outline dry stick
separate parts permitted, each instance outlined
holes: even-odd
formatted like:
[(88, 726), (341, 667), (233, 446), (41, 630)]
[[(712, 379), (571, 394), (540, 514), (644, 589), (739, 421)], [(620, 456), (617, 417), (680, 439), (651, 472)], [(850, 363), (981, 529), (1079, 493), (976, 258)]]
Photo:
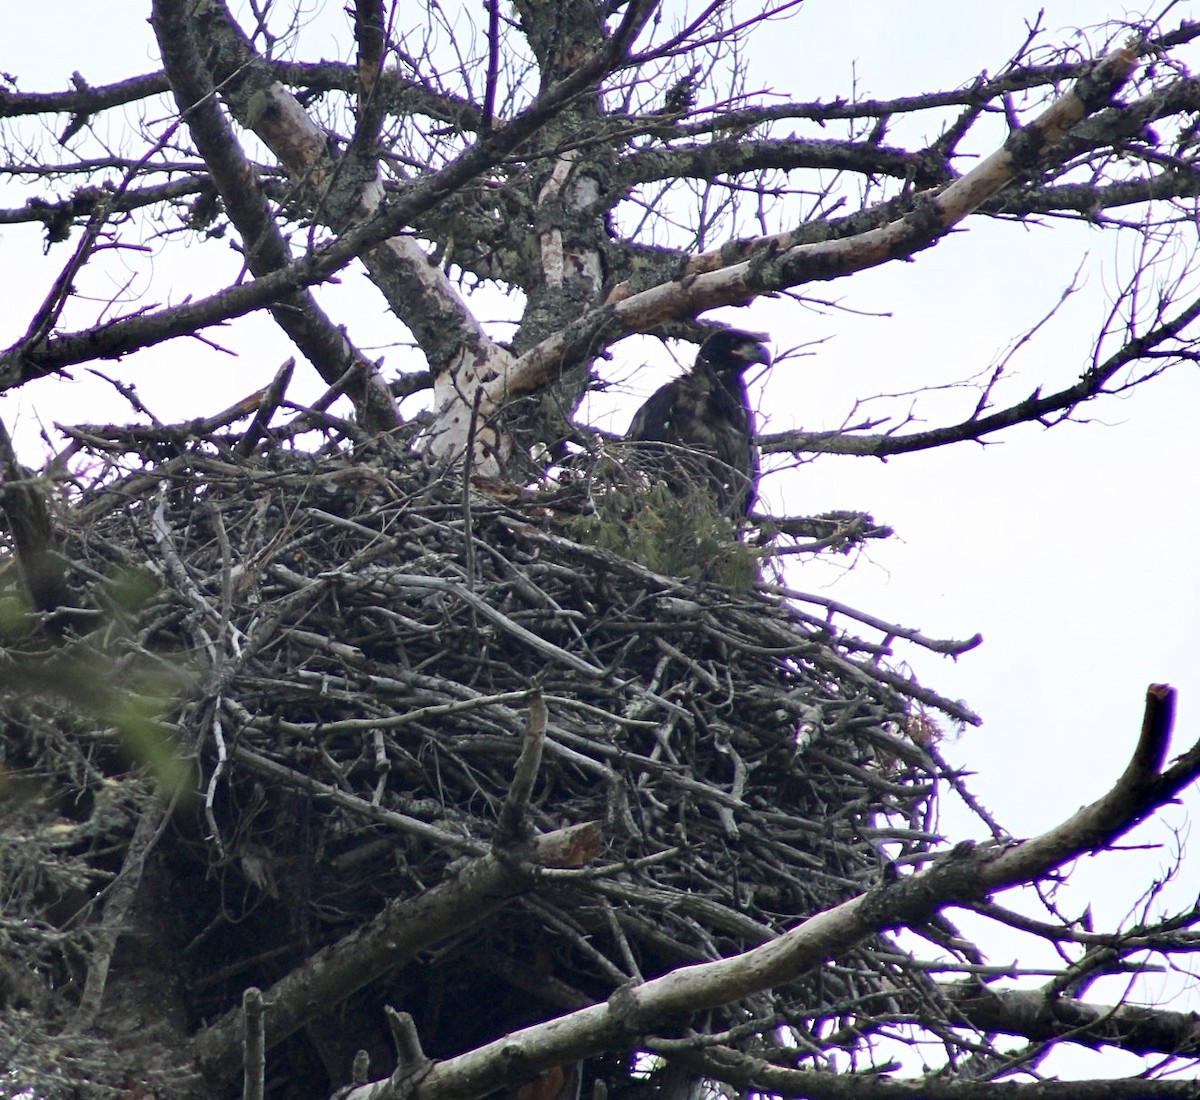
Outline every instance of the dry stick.
[(489, 706), (530, 700), (531, 690), (521, 690), (458, 700), (450, 703), (429, 705), (387, 717), (352, 719), (328, 722), (298, 723), (272, 718), (251, 720), (253, 725), (304, 737), (323, 736), (352, 732), (371, 732), (375, 730), (394, 729), (417, 722), (443, 717)]
[(525, 818), (541, 761), (546, 735), (548, 711), (541, 693), (535, 689), (529, 697), (527, 729), (515, 768), (514, 779), (499, 813), (496, 843), (499, 848), (505, 848), (523, 839), (530, 828)]
[(479, 413), (484, 391), (482, 386), (478, 386), (475, 391), (470, 422), (468, 426), (466, 447), (463, 456), (461, 500), (464, 524), (463, 541), (464, 566), (467, 586), (470, 591), (474, 592), (476, 576), (476, 567), (471, 509), (471, 475), (473, 466)]
[(244, 1045), (243, 1100), (263, 1100), (265, 1089), (265, 1049), (264, 1009), (262, 991), (256, 987), (249, 987), (243, 993)]
[(259, 439), (265, 434), (270, 419), (283, 400), (285, 392), (292, 376), (295, 365), (295, 357), (290, 357), (280, 366), (271, 383), (262, 396), (252, 421), (241, 439), (234, 448), (234, 453), (240, 457), (247, 458), (251, 456)]
[(95, 946), (90, 959), (84, 989), (72, 1023), (72, 1031), (84, 1032), (91, 1026), (100, 1008), (118, 937), (128, 930), (128, 917), (143, 876), (146, 860), (175, 801), (166, 804), (154, 793), (142, 810), (117, 878), (110, 886), (102, 920), (98, 929), (93, 933)]
[[(482, 616), (539, 652), (580, 672), (601, 679), (607, 674), (605, 670), (586, 661), (526, 629), (493, 607), (462, 584), (442, 578), (397, 572), (378, 570), (383, 585), (403, 589), (433, 590), (452, 594), (461, 599)], [(352, 579), (338, 570), (319, 574), (318, 579), (345, 581)]]
[(631, 946), (619, 921), (611, 903), (607, 898), (601, 898), (602, 910), (609, 933), (617, 946), (623, 962), (629, 974), (639, 982), (644, 981), (643, 975)]
[[(355, 361), (331, 384), (317, 400), (307, 405), (289, 402), (288, 407), (297, 411), (297, 415), (276, 431), (278, 435), (290, 438), (303, 432), (317, 428), (331, 419), (321, 415), (337, 400), (343, 396), (349, 396), (348, 387), (357, 380), (362, 379), (362, 368), (359, 362)], [(377, 373), (382, 368), (382, 358), (374, 364)]]
[(927, 638), (918, 631), (900, 626), (859, 611), (841, 602), (825, 596), (811, 594), (780, 585), (761, 585), (763, 591), (790, 599), (818, 605), (825, 608), (832, 614), (838, 614), (855, 620), (873, 628), (888, 636), (898, 637), (936, 653), (958, 656), (983, 643), (983, 636), (977, 633), (967, 640)]
[[(607, 670), (592, 664), (532, 632), (509, 618), (459, 582), (437, 577), (396, 572), (380, 568), (373, 571), (382, 579), (379, 587), (393, 586), (400, 588), (431, 589), (456, 595), (481, 615), (539, 652), (589, 676), (601, 679), (609, 675)], [(340, 568), (319, 574), (316, 580), (349, 583), (357, 581), (361, 575), (353, 575)], [(639, 692), (670, 711), (685, 713), (679, 705), (648, 691)], [(624, 681), (619, 686), (636, 686), (633, 681)]]
[(874, 663), (863, 664), (830, 651), (820, 655), (819, 661), (842, 671), (852, 678), (860, 680), (864, 685), (872, 686), (876, 683), (882, 683), (897, 692), (934, 708), (962, 722), (977, 726), (982, 725), (982, 719), (961, 704), (946, 698)]
[(309, 793), (315, 800), (324, 800), (438, 846), (481, 856), (487, 851), (486, 845), (479, 841), (444, 830), (413, 817), (377, 806), (366, 800), (296, 771), (241, 746), (235, 746), (232, 756), (240, 763), (268, 779), (283, 783)]
[(414, 1021), (410, 1013), (397, 1011), (390, 1007), (385, 1007), (385, 1014), (396, 1051), (396, 1068), (390, 1080), (395, 1096), (404, 1095), (403, 1088), (412, 1086), (426, 1075), (433, 1063), (423, 1051)]
[[(164, 570), (179, 592), (187, 597), (187, 601), (202, 620), (221, 626), (221, 616), (209, 603), (194, 581), (174, 544), (174, 537), (166, 518), (166, 487), (160, 489), (159, 498), (152, 513), (151, 525), (153, 537), (163, 558)], [(197, 648), (208, 652), (210, 668), (218, 665), (217, 651), (213, 641), (197, 622), (188, 622)]]

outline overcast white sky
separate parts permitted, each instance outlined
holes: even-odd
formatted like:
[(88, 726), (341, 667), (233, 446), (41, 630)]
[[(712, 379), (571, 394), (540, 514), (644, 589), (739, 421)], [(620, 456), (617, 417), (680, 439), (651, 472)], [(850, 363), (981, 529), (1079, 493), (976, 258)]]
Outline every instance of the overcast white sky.
[[(1200, 413), (1200, 371), (1182, 367), (1122, 399), (1094, 407), (1090, 424), (1013, 430), (988, 447), (970, 444), (886, 462), (824, 457), (773, 483), (770, 504), (798, 513), (860, 508), (897, 529), (897, 538), (876, 545), (852, 568), (807, 563), (794, 569), (790, 582), (942, 638), (983, 633), (986, 644), (954, 663), (910, 653), (926, 684), (983, 714), (985, 727), (966, 731), (946, 752), (973, 772), (980, 799), (1018, 836), (1049, 827), (1108, 788), (1136, 743), (1146, 684), (1169, 681), (1180, 690), (1177, 742), (1181, 748), (1200, 735), (1200, 672), (1196, 638), (1200, 513), (1196, 505), (1196, 421)], [(1064, 223), (1034, 228), (971, 219), (966, 229), (915, 260), (815, 289), (863, 314), (809, 311), (775, 301), (724, 314), (744, 327), (771, 331), (777, 351), (823, 339), (813, 353), (776, 367), (759, 399), (764, 429), (837, 427), (855, 399), (978, 374), (1051, 308), (1079, 268), (1081, 290), (1012, 366), (1025, 390), (1079, 374), (1129, 260), (1113, 235)], [(762, 84), (799, 98), (832, 98), (852, 91), (881, 96), (959, 86), (985, 69), (996, 73), (1020, 44), (1039, 1), (809, 0), (801, 16), (758, 45)], [(143, 4), (62, 0), (54, 5), (12, 5), (0, 45), (0, 70), (19, 75), (22, 90), (59, 91), (76, 69), (95, 85), (157, 68)], [(266, 321), (248, 321), (227, 336), (239, 359), (182, 340), (138, 358), (139, 393), (164, 420), (209, 413), (262, 385), (289, 350)], [(37, 459), (34, 419), (71, 421), (125, 418), (124, 403), (92, 383), (55, 381), (0, 400), (0, 415), (18, 434), (26, 460)], [(0, 344), (16, 340), (66, 256), (61, 247), (43, 261), (38, 233), (7, 226), (0, 233), (6, 308), (0, 318)], [(1099, 925), (1120, 917), (1144, 886), (1170, 864), (1170, 852), (1136, 851), (1079, 868), (1078, 909), (1092, 900)], [(1045, 0), (1046, 44), (1077, 41), (1073, 30), (1128, 11), (1114, 0)], [(359, 275), (328, 297), (336, 310), (356, 300), (381, 345), (403, 339)], [(619, 349), (613, 373), (629, 381), (605, 426), (622, 429), (637, 402), (665, 378), (669, 367), (632, 377)], [(138, 270), (138, 289), (157, 302), (176, 299), (167, 262)], [(1193, 857), (1190, 879), (1175, 892), (1180, 903), (1195, 897), (1200, 861)], [(1196, 251), (1194, 226), (1179, 231), (1180, 255)], [(951, 815), (946, 829), (957, 840), (968, 825)], [(1192, 790), (1185, 809), (1200, 821), (1200, 800)], [(1195, 2), (1178, 5), (1173, 17), (1200, 14)], [(1151, 826), (1138, 837), (1167, 840), (1163, 827)]]

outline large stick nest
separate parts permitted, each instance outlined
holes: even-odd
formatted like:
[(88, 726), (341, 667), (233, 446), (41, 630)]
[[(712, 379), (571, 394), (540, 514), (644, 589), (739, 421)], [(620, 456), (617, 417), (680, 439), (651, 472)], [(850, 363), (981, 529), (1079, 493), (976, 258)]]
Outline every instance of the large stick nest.
[[(157, 875), (179, 896), (160, 923), (174, 938), (187, 1031), (237, 1005), (246, 986), (268, 987), (322, 945), (343, 937), (394, 898), (411, 898), (443, 880), (459, 858), (489, 851), (537, 690), (549, 708), (548, 738), (528, 821), (537, 832), (592, 820), (603, 822), (605, 849), (588, 868), (544, 872), (537, 887), (484, 925), (450, 930), (438, 949), (380, 978), (295, 1043), (276, 1086), (291, 1095), (312, 1095), (313, 1049), (342, 1080), (354, 1049), (367, 1046), (386, 1065), (382, 1004), (411, 1011), (429, 1054), (443, 1057), (527, 1023), (606, 997), (624, 981), (742, 950), (871, 885), (887, 861), (917, 862), (936, 840), (931, 823), (943, 770), (927, 740), (929, 693), (884, 665), (887, 628), (864, 617), (857, 623), (759, 584), (739, 596), (717, 583), (671, 578), (576, 537), (580, 529), (544, 501), (465, 492), (460, 471), (433, 473), (405, 448), (240, 459), (211, 442), (175, 444), (120, 468), (104, 448), (102, 477), (60, 509), (60, 544), (78, 609), (54, 643), (12, 639), (2, 717), (8, 773), (29, 796), (10, 803), (5, 883), (17, 883), (22, 931), (5, 928), (7, 955), (23, 973), (5, 999), (6, 1031), (22, 1033), (29, 1065), (37, 1062), (23, 1019), (70, 1022), (103, 906), (92, 900), (120, 871), (151, 771), (166, 783), (162, 729), (188, 769), (168, 830), (155, 839)], [(692, 1023), (716, 1032), (758, 1021), (728, 1042), (769, 1042), (778, 1025), (813, 1040), (840, 1028), (847, 1046), (863, 1041), (869, 1015), (927, 1010), (931, 987), (896, 946), (879, 938), (808, 978)], [(631, 1066), (594, 1067), (619, 1092)]]

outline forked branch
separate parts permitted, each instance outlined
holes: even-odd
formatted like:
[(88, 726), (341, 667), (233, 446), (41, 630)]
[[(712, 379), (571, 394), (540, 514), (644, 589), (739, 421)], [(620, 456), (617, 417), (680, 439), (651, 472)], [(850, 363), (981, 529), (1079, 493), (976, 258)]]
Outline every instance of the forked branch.
[(810, 282), (836, 279), (898, 259), (907, 258), (939, 241), (955, 226), (1023, 172), (1053, 157), (1053, 146), (1078, 122), (1107, 104), (1137, 66), (1137, 55), (1124, 47), (1106, 57), (1027, 127), (1015, 132), (1004, 145), (965, 176), (941, 190), (927, 192), (908, 214), (883, 226), (843, 238), (796, 245), (788, 234), (742, 242), (737, 263), (721, 251), (696, 257), (682, 277), (624, 297), (619, 286), (605, 306), (592, 311), (524, 354), (506, 377), (492, 384), (487, 395), (493, 400), (538, 390), (568, 365), (581, 361), (627, 333), (649, 331), (668, 321), (691, 317), (713, 307), (744, 303), (765, 294)]
[[(640, 985), (623, 987), (605, 1002), (522, 1030), (436, 1065), (415, 1092), (415, 1100), (466, 1100), (509, 1085), (514, 1064), (526, 1075), (622, 1047), (654, 1027), (785, 983), (839, 955), (872, 934), (899, 927), (924, 924), (946, 906), (978, 900), (999, 889), (1039, 880), (1078, 855), (1101, 850), (1200, 776), (1200, 741), (1164, 771), (1162, 767), (1170, 734), (1175, 696), (1172, 688), (1153, 684), (1148, 691), (1143, 729), (1131, 761), (1111, 790), (1062, 824), (1029, 841), (1010, 844), (959, 845), (922, 871), (883, 883), (864, 894), (815, 915), (783, 935), (759, 947), (722, 960), (685, 967)], [(388, 1082), (375, 1082), (354, 1090), (345, 1100), (383, 1100)]]

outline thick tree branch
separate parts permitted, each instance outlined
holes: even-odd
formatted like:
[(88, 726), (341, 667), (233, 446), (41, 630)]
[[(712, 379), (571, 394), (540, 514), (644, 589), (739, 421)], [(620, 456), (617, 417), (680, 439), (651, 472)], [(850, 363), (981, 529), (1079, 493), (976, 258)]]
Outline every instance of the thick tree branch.
[[(303, 965), (263, 993), (265, 1042), (268, 1050), (302, 1027), (305, 1022), (348, 997), (388, 969), (399, 965), (428, 947), (479, 922), (532, 888), (538, 866), (574, 867), (597, 852), (598, 825), (591, 823), (566, 828), (537, 838), (529, 851), (529, 862), (489, 855), (467, 861), (451, 878), (411, 900), (392, 900), (374, 920), (314, 955)], [(241, 1068), (243, 1021), (241, 1006), (203, 1030), (193, 1042), (196, 1065), (213, 1083), (226, 1079)]]
[[(262, 138), (303, 191), (316, 219), (340, 232), (378, 214), (384, 201), (376, 162), (379, 152), (374, 137), (382, 123), (377, 77), (371, 77), (370, 92), (360, 91), (360, 110), (366, 131), (358, 131), (345, 158), (332, 157), (326, 134), (293, 95), (274, 77), (270, 64), (257, 55), (221, 0), (206, 0), (197, 13), (211, 40), (221, 48), (214, 54), (214, 77), (227, 83), (226, 98), (239, 121)], [(438, 370), (463, 349), (491, 348), (490, 342), (453, 285), (410, 236), (390, 233), (362, 248), (362, 255), (375, 283), (398, 318), (412, 330), (432, 366)], [(383, 47), (365, 30), (372, 56)], [(397, 231), (408, 229), (408, 220), (393, 227)], [(382, 8), (366, 21), (382, 19)]]
[(627, 45), (628, 37), (652, 9), (647, 0), (628, 9), (625, 34), (610, 41), (609, 49), (543, 92), (530, 107), (474, 145), (437, 172), (416, 181), (372, 215), (332, 243), (316, 249), (283, 269), (187, 304), (124, 318), (90, 329), (51, 337), (36, 349), (0, 354), (0, 390), (9, 389), (76, 363), (115, 357), (179, 336), (192, 335), (208, 327), (269, 306), (297, 290), (325, 281), (372, 247), (397, 234), (472, 179), (493, 166), (617, 62)]
[(353, 7), (355, 36), (358, 47), (357, 125), (347, 155), (368, 160), (374, 169), (377, 147), (386, 114), (385, 102), (379, 88), (383, 71), (387, 43), (383, 0), (357, 0)]
[(165, 72), (154, 72), (112, 84), (93, 87), (78, 79), (74, 90), (49, 93), (22, 93), (0, 88), (0, 117), (10, 118), (58, 113), (80, 116), (92, 116), (102, 111), (136, 102), (169, 91), (169, 84)]
[[(1145, 178), (1103, 185), (1069, 184), (1006, 190), (983, 205), (979, 212), (1013, 218), (1036, 214), (1077, 214), (1092, 224), (1104, 224), (1106, 211), (1162, 200), (1193, 198), (1200, 193), (1200, 172), (1165, 171), (1152, 174)], [(1179, 211), (1179, 218), (1190, 218), (1190, 211), (1185, 207)]]
[(1084, 807), (1058, 828), (1004, 851), (989, 867), (989, 890), (1041, 878), (1049, 866), (1057, 866), (1085, 852), (1101, 850), (1200, 776), (1200, 741), (1165, 770), (1160, 769), (1167, 752), (1174, 717), (1175, 691), (1167, 685), (1151, 685), (1147, 691), (1142, 731), (1132, 759), (1114, 787), (1101, 799)]
[(981, 1032), (1013, 1034), (1032, 1041), (1051, 1042), (1062, 1040), (1092, 1048), (1115, 1047), (1137, 1054), (1194, 1056), (1200, 1052), (1200, 1021), (1194, 1013), (1131, 1005), (1099, 1005), (1068, 998), (1050, 996), (1040, 990), (996, 989), (976, 984), (941, 986), (941, 990), (967, 1025)]
[[(68, 91), (29, 93), (0, 88), (0, 118), (31, 117), (59, 113), (82, 117), (92, 117), (104, 111), (138, 102), (170, 91), (170, 84), (165, 72), (159, 71), (107, 85), (90, 86), (85, 82)], [(482, 128), (480, 107), (467, 99), (431, 90), (427, 84), (405, 78), (394, 70), (384, 70), (377, 86), (389, 112), (396, 114), (420, 114), (473, 131)], [(359, 74), (356, 66), (333, 61), (307, 62), (275, 59), (265, 61), (277, 81), (307, 93), (354, 92), (358, 88)]]
[(1196, 1100), (1195, 1082), (1175, 1080), (1154, 1080), (1145, 1078), (1056, 1081), (995, 1081), (955, 1079), (933, 1076), (911, 1081), (890, 1079), (876, 1074), (858, 1075), (787, 1069), (734, 1051), (722, 1049), (680, 1059), (685, 1066), (719, 1081), (754, 1093), (807, 1100)]
[[(154, 0), (153, 23), (179, 109), (223, 199), (228, 214), (243, 238), (246, 262), (256, 277), (287, 268), (292, 262), (291, 251), (261, 193), (256, 174), (217, 106), (211, 80), (201, 63), (197, 44), (192, 36), (190, 7), (181, 0)], [(347, 340), (344, 330), (334, 325), (308, 291), (302, 291), (280, 301), (270, 309), (273, 317), (328, 384), (336, 382), (350, 369), (356, 367), (360, 380), (353, 393), (363, 426), (370, 431), (387, 431), (397, 426), (398, 419), (389, 391), (371, 363)]]
[(202, 175), (175, 179), (168, 183), (125, 189), (115, 194), (110, 188), (88, 185), (75, 189), (67, 199), (56, 201), (30, 199), (21, 207), (0, 209), (0, 224), (42, 223), (46, 228), (48, 244), (68, 239), (71, 227), (79, 220), (88, 218), (100, 202), (107, 203), (112, 213), (125, 213), (165, 203), (172, 203), (211, 191), (211, 183)]
[[(1162, 771), (1175, 700), (1172, 688), (1153, 684), (1147, 694), (1146, 717), (1134, 756), (1112, 790), (1062, 824), (1029, 841), (1010, 844), (959, 845), (925, 869), (878, 886), (867, 893), (819, 913), (773, 941), (733, 957), (683, 968), (641, 985), (623, 987), (605, 1002), (517, 1032), (436, 1065), (416, 1091), (415, 1100), (470, 1100), (538, 1072), (627, 1045), (652, 1028), (787, 982), (839, 955), (871, 934), (903, 926), (924, 925), (944, 907), (985, 897), (993, 891), (1040, 879), (1078, 855), (1101, 850), (1200, 776), (1200, 742)], [(383, 1081), (354, 1090), (345, 1100), (382, 1100)]]
[[(760, 295), (809, 282), (831, 280), (915, 254), (939, 241), (957, 224), (1017, 176), (1040, 163), (1052, 147), (1079, 121), (1104, 106), (1137, 65), (1134, 52), (1122, 48), (1101, 61), (1067, 93), (968, 174), (936, 193), (925, 192), (906, 216), (851, 237), (787, 247), (781, 238), (763, 238), (766, 243), (752, 242), (749, 258), (729, 265), (720, 252), (694, 258), (681, 278), (623, 298), (614, 293), (609, 305), (591, 312), (525, 354), (502, 382), (505, 395), (536, 391), (565, 366), (594, 354), (598, 347), (631, 332), (648, 331), (666, 321), (691, 316), (717, 306), (744, 303)], [(499, 400), (501, 386), (493, 382), (489, 396)]]
[[(848, 239), (910, 214), (917, 207), (919, 196), (905, 194), (847, 216), (815, 221), (772, 235), (730, 239), (717, 250), (690, 256), (683, 250), (614, 241), (609, 250), (610, 268), (630, 273), (610, 298), (615, 301), (637, 290), (647, 289), (671, 278), (689, 278), (700, 273), (717, 271), (766, 251), (778, 251), (804, 244)], [(1008, 186), (979, 206), (977, 213), (1017, 220), (1032, 214), (1074, 214), (1091, 223), (1105, 223), (1105, 211), (1162, 200), (1193, 198), (1200, 193), (1200, 174), (1193, 170), (1165, 169), (1142, 178), (1104, 184), (1092, 183)], [(909, 157), (913, 166), (925, 165), (925, 171), (936, 174), (940, 170), (930, 167), (926, 154), (900, 154)], [(1179, 210), (1179, 219), (1191, 221), (1191, 210), (1185, 206)], [(942, 174), (950, 176), (948, 167)]]
[[(483, 130), (481, 106), (472, 100), (430, 87), (430, 83), (406, 78), (395, 68), (385, 67), (378, 77), (375, 90), (389, 114), (400, 116), (418, 115), (472, 132)], [(357, 66), (329, 60), (306, 62), (277, 59), (262, 59), (276, 80), (307, 95), (337, 91), (349, 94), (358, 90), (360, 78)]]

